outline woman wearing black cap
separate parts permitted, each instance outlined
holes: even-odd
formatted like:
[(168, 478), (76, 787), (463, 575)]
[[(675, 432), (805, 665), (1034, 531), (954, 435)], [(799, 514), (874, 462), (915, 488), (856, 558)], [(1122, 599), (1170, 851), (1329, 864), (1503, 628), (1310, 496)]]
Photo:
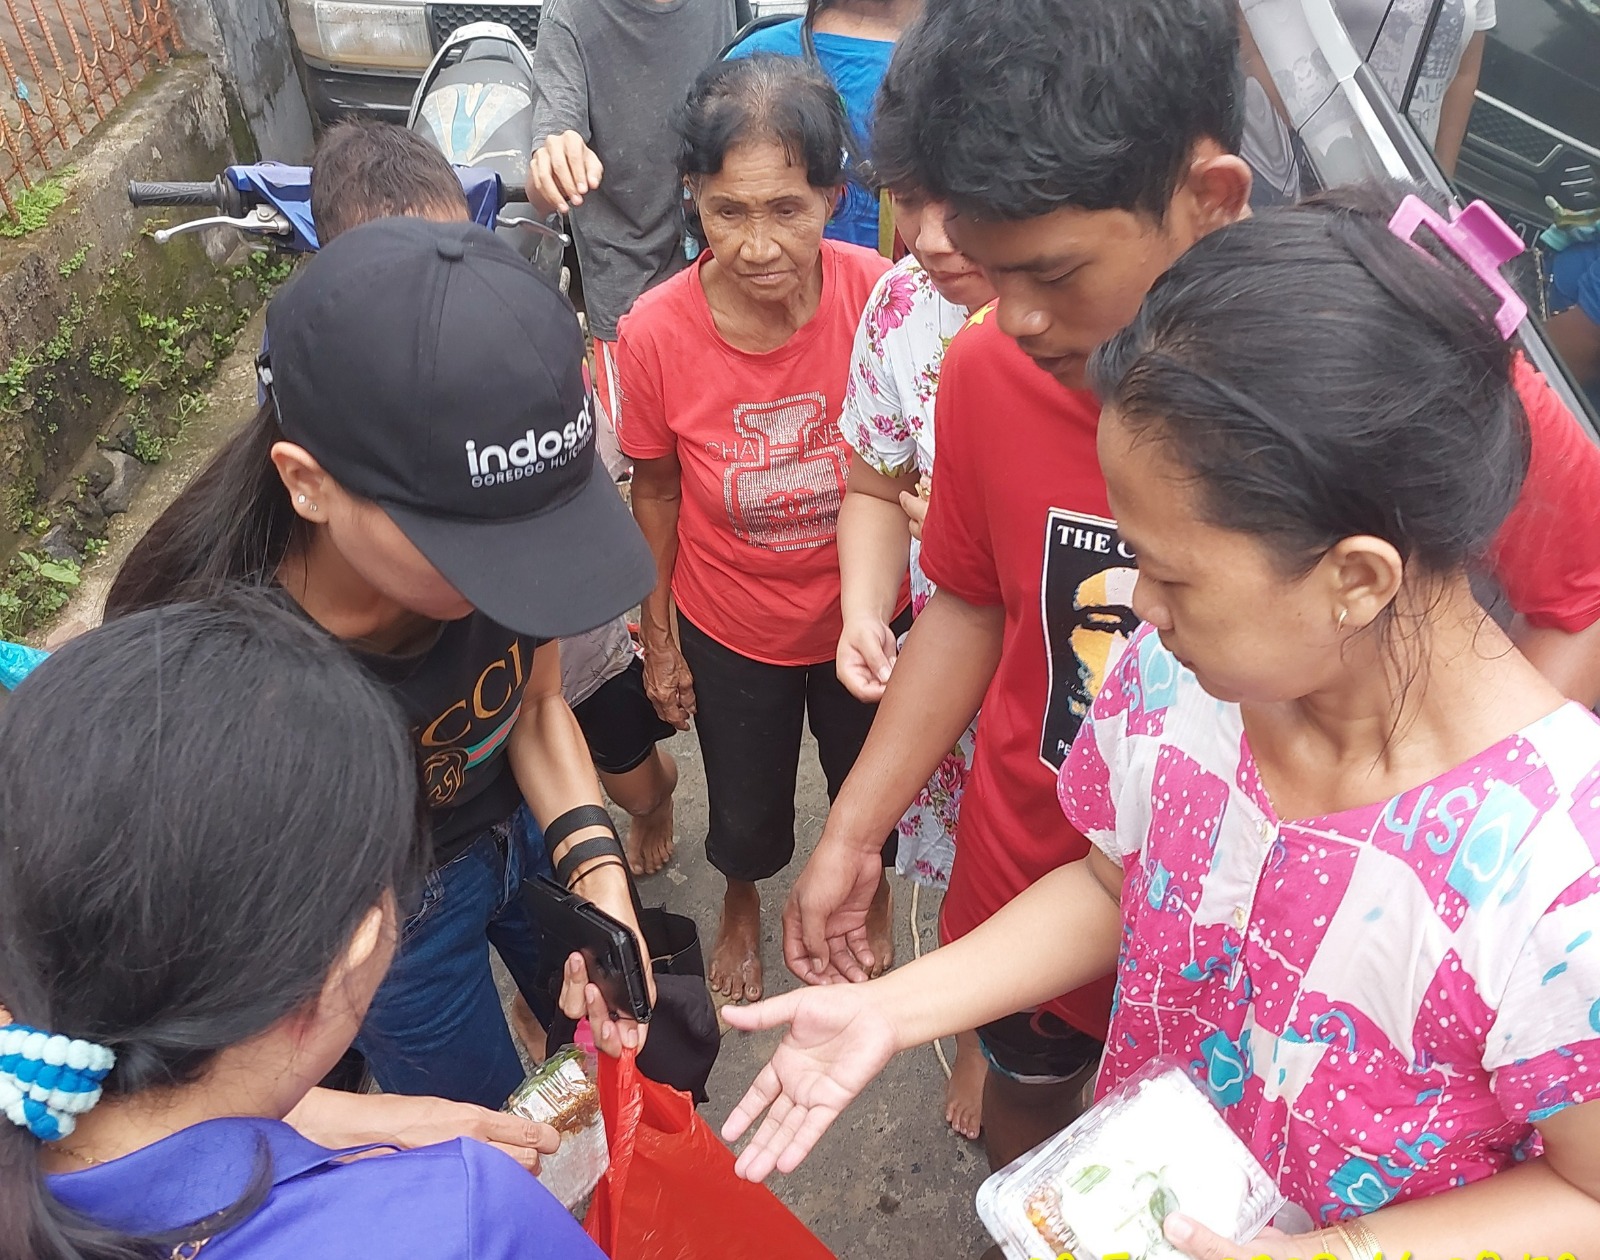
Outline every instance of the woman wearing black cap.
[[(384, 1089), (499, 1107), (523, 1076), (490, 971), (487, 943), (493, 944), (526, 997), (538, 1003), (538, 933), (516, 896), (521, 880), (550, 858), (561, 881), (626, 923), (634, 924), (627, 870), (579, 728), (562, 696), (557, 637), (587, 631), (633, 606), (654, 584), (651, 555), (594, 455), (579, 326), (568, 304), (493, 234), (473, 225), (389, 218), (349, 231), (322, 251), (268, 309), (267, 403), (161, 517), (129, 557), (108, 598), (107, 616), (206, 595), (235, 582), (267, 586), (346, 645), (397, 696), (412, 724), (432, 829), (433, 861), (421, 905), (404, 927), (399, 957), (373, 1002), (357, 1043)], [(525, 801), (545, 834), (517, 822)]]

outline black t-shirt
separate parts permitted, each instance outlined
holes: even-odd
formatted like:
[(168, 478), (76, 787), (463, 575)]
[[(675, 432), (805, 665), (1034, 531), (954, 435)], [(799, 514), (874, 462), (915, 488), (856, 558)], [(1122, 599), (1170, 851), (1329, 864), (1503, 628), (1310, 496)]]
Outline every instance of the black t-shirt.
[(390, 655), (354, 650), (355, 656), (374, 677), (388, 686), (402, 707), (417, 745), (427, 805), (433, 822), (434, 863), (441, 866), (456, 856), (482, 831), (509, 818), (523, 800), (504, 750), (518, 714), (536, 649), (545, 641), (508, 630), (477, 612), (466, 618), (443, 624), (430, 646), (410, 655)]

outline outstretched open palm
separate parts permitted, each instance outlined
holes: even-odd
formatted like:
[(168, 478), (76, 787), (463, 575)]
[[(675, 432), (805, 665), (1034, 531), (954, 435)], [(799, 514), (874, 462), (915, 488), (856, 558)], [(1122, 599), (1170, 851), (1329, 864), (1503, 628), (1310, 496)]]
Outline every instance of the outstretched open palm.
[(765, 1119), (735, 1164), (738, 1176), (760, 1182), (775, 1169), (786, 1174), (798, 1166), (841, 1112), (882, 1069), (899, 1047), (891, 1023), (877, 1008), (876, 994), (864, 986), (822, 986), (795, 991), (749, 1006), (724, 1008), (723, 1015), (733, 1027), (748, 1031), (790, 1025), (784, 1039), (722, 1128), (725, 1140), (736, 1141), (765, 1112)]

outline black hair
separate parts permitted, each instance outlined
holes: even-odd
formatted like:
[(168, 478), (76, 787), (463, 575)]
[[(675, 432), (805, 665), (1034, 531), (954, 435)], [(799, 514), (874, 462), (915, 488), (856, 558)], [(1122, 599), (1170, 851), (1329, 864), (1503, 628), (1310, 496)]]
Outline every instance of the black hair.
[(941, 0), (930, 4), (901, 37), (879, 98), (874, 124), (874, 167), (888, 187), (915, 187), (975, 218), (1010, 221), (1039, 217), (1063, 208), (1129, 211), (1162, 220), (1197, 144), (1206, 138), (1237, 153), (1243, 124), (1237, 11), (1230, 0)]
[(872, 164), (882, 186), (896, 193), (927, 192), (919, 160), (917, 134), (921, 123), (913, 111), (920, 106), (913, 103), (912, 94), (918, 86), (916, 76), (920, 71), (918, 55), (904, 56), (899, 52), (905, 41), (904, 36), (879, 87), (874, 108)]
[(319, 244), (325, 246), (343, 232), (374, 219), (455, 212), (466, 219), (470, 210), (458, 176), (442, 153), (424, 138), (398, 125), (367, 120), (352, 120), (333, 126), (317, 145), (312, 160), (311, 209)]
[(1497, 300), (1455, 259), (1433, 260), (1386, 227), (1402, 188), (1370, 187), (1340, 191), (1299, 206), (1273, 209), (1202, 238), (1153, 287), (1133, 323), (1097, 350), (1088, 367), (1092, 386), (1127, 425), (1158, 437), (1195, 482), (1203, 514), (1214, 524), (1264, 539), (1290, 574), (1304, 573), (1339, 539), (1364, 533), (1389, 541), (1423, 583), (1469, 571), (1482, 559), (1519, 495), (1528, 464), (1528, 425), (1511, 378), (1512, 351), (1493, 323)]
[[(403, 913), (429, 860), (414, 752), (396, 704), (335, 640), (261, 594), (149, 610), (103, 626), (65, 646), (28, 676), (0, 715), (0, 998), (17, 1022), (107, 1046), (117, 1059), (103, 1086), (106, 1100), (187, 1084), (201, 1077), (218, 1053), (260, 1034), (316, 998), (365, 915), (388, 899)], [(25, 1129), (0, 1121), (0, 1260), (162, 1260), (196, 1234), (199, 1223), (157, 1238), (129, 1238), (85, 1220), (52, 1197), (37, 1168), (41, 1144)], [(249, 1214), (270, 1189), (270, 1161), (262, 1150), (253, 1187), (230, 1211), (202, 1223), (213, 1236)]]
[(804, 167), (809, 185), (818, 189), (833, 189), (844, 181), (843, 156), (849, 127), (837, 89), (823, 70), (805, 59), (758, 53), (749, 57), (712, 63), (695, 81), (673, 122), (679, 140), (677, 171), (686, 180), (719, 173), (729, 150), (744, 142), (769, 140), (781, 146), (790, 162)]
[(269, 455), (274, 444), (284, 440), (270, 395), (255, 417), (229, 439), (132, 548), (112, 583), (104, 608), (107, 619), (162, 604), (211, 597), (236, 585), (265, 586), (272, 584), (279, 566), (292, 547), (303, 545), (308, 528), (290, 505), (288, 494)]

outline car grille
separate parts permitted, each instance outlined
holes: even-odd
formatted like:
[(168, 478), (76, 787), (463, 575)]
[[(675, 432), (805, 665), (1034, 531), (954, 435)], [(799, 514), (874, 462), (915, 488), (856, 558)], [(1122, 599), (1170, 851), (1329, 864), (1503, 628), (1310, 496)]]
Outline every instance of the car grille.
[(1475, 138), (1515, 156), (1534, 167), (1542, 166), (1561, 146), (1561, 142), (1544, 131), (1501, 109), (1491, 102), (1480, 98), (1476, 104), (1470, 120), (1469, 133)]
[(541, 6), (535, 4), (495, 4), (445, 3), (428, 6), (429, 29), (433, 47), (438, 49), (453, 32), (463, 26), (476, 22), (496, 22), (511, 28), (531, 51), (536, 44)]

